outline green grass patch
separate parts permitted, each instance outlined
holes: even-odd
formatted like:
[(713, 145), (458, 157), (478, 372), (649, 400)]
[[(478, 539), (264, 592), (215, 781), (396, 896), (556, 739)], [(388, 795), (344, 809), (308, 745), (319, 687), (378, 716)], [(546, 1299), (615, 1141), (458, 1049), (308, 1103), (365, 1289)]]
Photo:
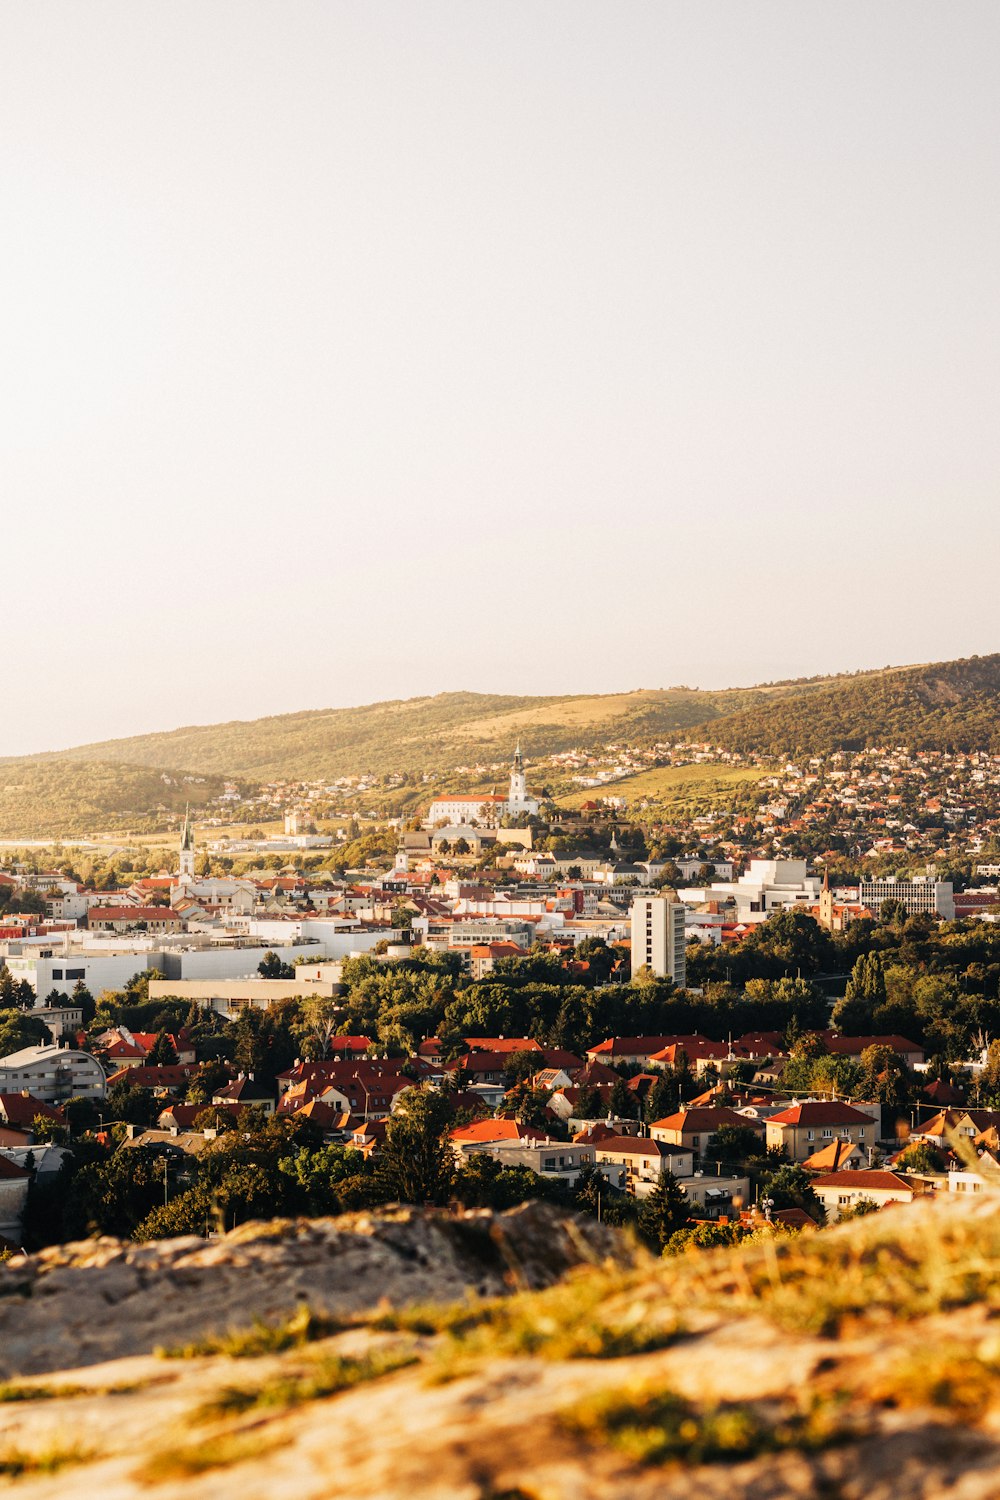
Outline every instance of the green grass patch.
[(759, 781), (769, 773), (760, 767), (736, 767), (717, 764), (694, 764), (681, 766), (666, 766), (645, 771), (559, 798), (559, 805), (569, 808), (578, 808), (586, 801), (600, 799), (603, 795), (625, 796), (630, 807), (642, 800), (666, 808), (692, 803), (707, 804), (730, 801), (733, 795)]
[(55, 1474), (66, 1468), (88, 1462), (94, 1457), (93, 1453), (78, 1446), (51, 1445), (29, 1451), (13, 1448), (0, 1449), (0, 1477), (12, 1479)]
[(135, 1471), (134, 1477), (142, 1484), (153, 1485), (193, 1478), (213, 1470), (230, 1467), (243, 1462), (256, 1461), (274, 1452), (284, 1444), (282, 1438), (257, 1431), (244, 1431), (220, 1435), (197, 1442), (179, 1445), (154, 1455)]
[(923, 1318), (977, 1303), (1000, 1311), (1000, 1213), (969, 1215), (927, 1212), (917, 1221), (899, 1214), (867, 1216), (842, 1228), (815, 1235), (764, 1241), (758, 1246), (714, 1253), (675, 1263), (676, 1273), (663, 1287), (672, 1300), (737, 1311), (762, 1313), (783, 1326), (823, 1336)]
[(1000, 1403), (1000, 1340), (992, 1338), (989, 1350), (953, 1343), (915, 1351), (876, 1371), (866, 1389), (866, 1396), (873, 1404), (897, 1409), (932, 1408), (947, 1410), (954, 1420), (975, 1422)]
[(88, 1393), (88, 1388), (75, 1386), (24, 1385), (12, 1382), (0, 1383), (0, 1404), (27, 1402), (36, 1402)]
[(80, 1398), (89, 1396), (100, 1397), (129, 1394), (143, 1388), (138, 1382), (108, 1386), (93, 1386), (74, 1384), (47, 1385), (43, 1384), (23, 1384), (16, 1382), (0, 1382), (0, 1404), (27, 1403), (51, 1400)]
[(651, 1352), (671, 1344), (683, 1331), (679, 1315), (643, 1273), (586, 1269), (543, 1291), (455, 1307), (401, 1309), (379, 1316), (371, 1327), (409, 1331), (424, 1336), (444, 1335), (443, 1360), (538, 1356), (555, 1360), (580, 1359), (614, 1359)]
[(282, 1374), (253, 1386), (225, 1387), (213, 1398), (201, 1406), (195, 1414), (195, 1421), (206, 1421), (268, 1409), (285, 1409), (326, 1398), (365, 1383), (373, 1381), (418, 1362), (414, 1351), (397, 1349), (374, 1352), (360, 1358), (345, 1356), (328, 1356), (318, 1360), (306, 1371)]
[(159, 1357), (171, 1359), (188, 1359), (221, 1355), (233, 1358), (254, 1358), (298, 1348), (342, 1332), (351, 1323), (314, 1311), (304, 1304), (282, 1322), (273, 1325), (257, 1319), (249, 1329), (235, 1329), (181, 1346), (157, 1350)]
[(591, 1444), (610, 1445), (635, 1463), (654, 1464), (676, 1461), (694, 1465), (732, 1463), (787, 1449), (816, 1451), (859, 1434), (858, 1426), (845, 1422), (840, 1406), (832, 1402), (816, 1402), (804, 1411), (779, 1403), (723, 1403), (703, 1409), (675, 1394), (648, 1387), (638, 1387), (622, 1392), (605, 1393), (580, 1403), (560, 1418), (565, 1430)]

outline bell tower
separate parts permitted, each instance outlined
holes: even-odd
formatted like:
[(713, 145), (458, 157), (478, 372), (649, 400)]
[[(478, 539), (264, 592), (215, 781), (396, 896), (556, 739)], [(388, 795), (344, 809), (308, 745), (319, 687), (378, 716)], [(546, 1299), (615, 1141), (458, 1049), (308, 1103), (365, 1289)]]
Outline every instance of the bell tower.
[(523, 809), (524, 805), (527, 800), (526, 781), (520, 745), (519, 741), (515, 750), (510, 778), (508, 802), (510, 810), (514, 812)]

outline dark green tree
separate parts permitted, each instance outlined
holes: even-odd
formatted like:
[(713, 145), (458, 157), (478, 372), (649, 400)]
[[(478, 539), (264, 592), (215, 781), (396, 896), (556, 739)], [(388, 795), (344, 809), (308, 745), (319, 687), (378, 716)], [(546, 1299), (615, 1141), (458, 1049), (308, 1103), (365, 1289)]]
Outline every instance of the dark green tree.
[(623, 1079), (619, 1078), (613, 1085), (610, 1093), (609, 1108), (610, 1112), (614, 1117), (624, 1119), (634, 1119), (637, 1115), (637, 1095), (628, 1089)]
[(781, 1166), (760, 1180), (760, 1200), (770, 1199), (775, 1209), (797, 1207), (802, 1209), (819, 1223), (825, 1222), (825, 1211), (813, 1188), (810, 1176), (800, 1164), (790, 1163)]
[(165, 1029), (160, 1029), (148, 1056), (148, 1064), (153, 1065), (176, 1065), (178, 1061), (177, 1051), (169, 1034)]
[(93, 996), (83, 980), (77, 980), (71, 995), (72, 1002), (81, 1007), (83, 1027), (88, 1027), (93, 1020), (96, 1013), (96, 1003)]
[(440, 1205), (448, 1200), (455, 1171), (454, 1156), (446, 1134), (452, 1118), (452, 1106), (447, 1096), (434, 1089), (406, 1089), (398, 1098), (394, 1112), (387, 1123), (386, 1138), (377, 1163), (377, 1180), (388, 1196), (401, 1202)]
[(656, 1254), (662, 1254), (672, 1236), (685, 1226), (690, 1216), (690, 1204), (677, 1178), (668, 1170), (663, 1170), (655, 1187), (640, 1203), (637, 1218), (637, 1228), (640, 1236), (651, 1251)]

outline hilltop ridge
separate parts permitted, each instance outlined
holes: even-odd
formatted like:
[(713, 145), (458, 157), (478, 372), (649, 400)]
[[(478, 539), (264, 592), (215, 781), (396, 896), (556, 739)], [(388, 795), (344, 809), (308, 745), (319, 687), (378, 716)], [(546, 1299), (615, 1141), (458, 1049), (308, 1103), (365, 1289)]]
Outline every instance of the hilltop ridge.
[(144, 818), (159, 809), (177, 813), (187, 802), (201, 807), (219, 792), (225, 779), (248, 787), (272, 781), (318, 781), (363, 775), (443, 778), (458, 768), (503, 762), (519, 738), (533, 761), (574, 749), (590, 750), (613, 744), (647, 747), (685, 737), (750, 756), (825, 755), (834, 750), (905, 744), (916, 749), (1000, 751), (1000, 653), (981, 657), (712, 691), (680, 686), (600, 695), (523, 696), (460, 692), (375, 703), (354, 708), (309, 710), (246, 721), (194, 726), (78, 746), (67, 750), (0, 760), (0, 833), (72, 834), (124, 818)]
[(94, 743), (19, 760), (30, 762), (95, 762), (181, 771), (210, 777), (311, 779), (369, 772), (445, 770), (474, 760), (505, 759), (510, 745), (519, 737), (528, 742), (535, 757), (615, 739), (642, 744), (688, 732), (731, 748), (780, 754), (797, 748), (819, 754), (846, 744), (912, 743), (929, 748), (1000, 747), (1000, 653), (988, 656), (717, 690), (677, 687), (598, 695), (516, 696), (462, 691), (337, 709), (321, 709), (179, 729)]

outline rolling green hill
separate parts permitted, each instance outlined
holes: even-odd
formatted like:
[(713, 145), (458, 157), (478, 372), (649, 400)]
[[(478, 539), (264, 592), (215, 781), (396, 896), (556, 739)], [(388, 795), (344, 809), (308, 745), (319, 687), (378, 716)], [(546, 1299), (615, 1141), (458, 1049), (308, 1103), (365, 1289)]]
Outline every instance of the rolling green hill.
[(13, 760), (0, 763), (0, 838), (69, 838), (111, 828), (154, 826), (168, 816), (182, 813), (186, 804), (202, 805), (224, 789), (221, 777), (191, 775), (142, 766), (60, 759)]
[(952, 662), (717, 691), (681, 687), (603, 695), (521, 697), (464, 692), (186, 728), (82, 746), (68, 751), (0, 761), (0, 837), (62, 836), (129, 824), (156, 823), (189, 801), (197, 808), (217, 794), (224, 778), (255, 784), (272, 780), (314, 780), (366, 773), (400, 772), (444, 778), (459, 768), (506, 761), (520, 737), (530, 760), (573, 748), (595, 749), (608, 744), (644, 745), (682, 735), (765, 756), (883, 745), (1000, 751), (1000, 654)]
[(306, 711), (254, 720), (192, 727), (76, 747), (43, 759), (120, 763), (157, 768), (172, 766), (198, 773), (254, 779), (315, 779), (363, 773), (447, 771), (459, 766), (506, 761), (518, 737), (533, 758), (577, 747), (599, 746), (608, 742), (646, 743), (703, 725), (723, 715), (767, 709), (774, 700), (789, 694), (810, 694), (835, 678), (785, 684), (707, 692), (684, 687), (589, 696), (520, 697), (458, 692), (343, 709)]
[(45, 760), (80, 760), (150, 766), (181, 766), (198, 773), (268, 779), (314, 779), (364, 773), (444, 771), (463, 765), (506, 760), (519, 736), (535, 756), (613, 738), (638, 741), (688, 728), (721, 711), (746, 708), (765, 698), (756, 690), (717, 694), (683, 689), (589, 697), (534, 698), (458, 693), (380, 703), (349, 709), (310, 711), (254, 720), (195, 727), (78, 747)]

